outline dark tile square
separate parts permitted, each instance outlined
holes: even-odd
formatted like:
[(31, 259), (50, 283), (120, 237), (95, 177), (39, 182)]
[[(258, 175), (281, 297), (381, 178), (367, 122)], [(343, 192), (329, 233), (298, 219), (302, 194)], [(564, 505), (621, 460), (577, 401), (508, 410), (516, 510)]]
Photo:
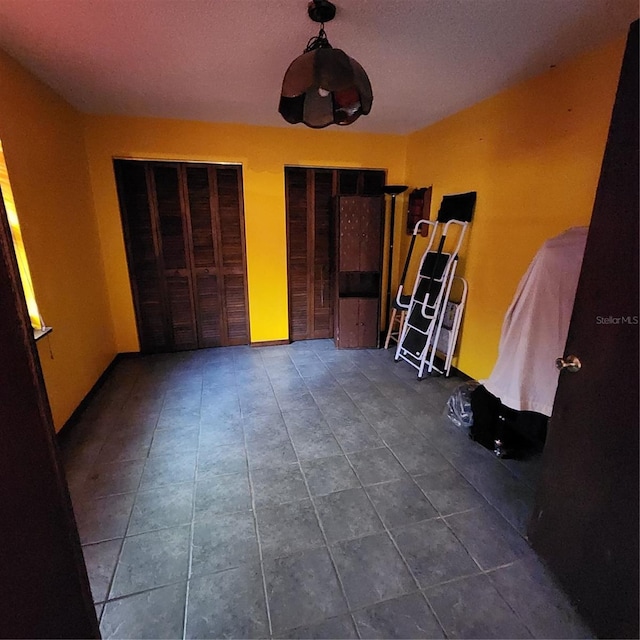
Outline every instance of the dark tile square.
[(424, 475), (419, 475), (414, 478), (429, 500), (441, 515), (448, 515), (486, 505), (486, 501), (464, 478), (455, 468), (450, 466), (445, 469)]
[(379, 603), (368, 608), (356, 611), (353, 615), (361, 637), (369, 639), (379, 639), (400, 638), (404, 639), (445, 638), (444, 633), (421, 593), (414, 593), (405, 596)]
[(346, 490), (315, 498), (314, 502), (327, 539), (330, 545), (337, 541), (360, 537), (381, 531), (384, 527), (362, 488)]
[(305, 433), (331, 434), (331, 430), (324, 418), (323, 414), (317, 406), (315, 409), (288, 412), (283, 414), (286, 425), (290, 433), (296, 432)]
[(199, 438), (199, 449), (202, 451), (208, 449), (231, 444), (242, 445), (244, 442), (244, 434), (242, 426), (242, 419), (239, 417), (216, 417), (208, 419), (201, 418), (201, 424)]
[(268, 439), (263, 439), (247, 442), (247, 450), (249, 467), (253, 469), (268, 467), (278, 467), (297, 462), (297, 457), (289, 439), (285, 441), (272, 441)]
[(243, 419), (255, 414), (276, 413), (281, 411), (275, 396), (271, 390), (266, 388), (261, 390), (254, 385), (245, 388), (244, 393), (240, 388), (240, 402)]
[(391, 533), (414, 576), (422, 588), (461, 577), (478, 573), (480, 570), (464, 547), (441, 519), (433, 519), (410, 526), (391, 531)]
[(264, 559), (286, 556), (301, 551), (321, 546), (324, 542), (311, 501), (303, 500), (266, 509), (259, 509), (257, 513), (258, 529)]
[(359, 639), (353, 622), (350, 615), (337, 616), (316, 624), (289, 630), (275, 637), (288, 640), (298, 640), (307, 639), (314, 640)]
[(147, 458), (140, 483), (140, 490), (150, 489), (175, 484), (179, 484), (193, 482), (195, 478), (196, 461), (197, 451), (189, 451), (185, 452), (175, 452), (172, 454)]
[(264, 561), (264, 570), (269, 607), (274, 634), (297, 627), (303, 622), (309, 625), (345, 613), (347, 609), (332, 563), (326, 548), (319, 548), (288, 557), (268, 560)]
[(243, 428), (248, 442), (269, 440), (271, 442), (287, 442), (289, 439), (285, 423), (279, 409), (277, 412), (269, 413), (256, 413), (246, 417), (243, 420)]
[(593, 638), (592, 634), (587, 626), (571, 605), (567, 597), (558, 586), (537, 557), (531, 556), (508, 566), (491, 571), (488, 575), (497, 590), (509, 605), (537, 638)]
[(198, 456), (197, 469), (197, 477), (198, 481), (205, 480), (218, 475), (233, 473), (247, 473), (247, 462), (245, 450), (243, 444), (231, 444), (216, 447), (201, 449)]
[(410, 420), (398, 410), (393, 415), (384, 415), (378, 418), (368, 415), (366, 407), (361, 408), (378, 434), (387, 442), (395, 440), (396, 441), (404, 438), (409, 439), (419, 438), (420, 436), (411, 420)]
[(259, 565), (244, 566), (217, 573), (192, 578), (190, 581), (185, 638), (265, 638), (269, 636), (269, 631), (262, 576)]
[(425, 594), (435, 613), (449, 638), (530, 638), (531, 635), (493, 586), (487, 575), (477, 575), (426, 589)]
[(410, 478), (400, 479), (367, 487), (367, 491), (378, 513), (387, 527), (392, 528), (415, 523), (438, 516), (437, 512), (424, 496), (420, 490)]
[(299, 465), (295, 463), (280, 467), (275, 467), (252, 469), (251, 478), (256, 507), (269, 507), (301, 500), (308, 499), (309, 495)]
[(338, 491), (356, 487), (360, 487), (360, 483), (349, 463), (344, 455), (312, 460), (301, 463), (303, 471), (309, 485), (309, 489), (312, 495), (324, 495)]
[(250, 510), (252, 505), (247, 474), (243, 473), (216, 476), (201, 482), (196, 482), (195, 507), (195, 519), (199, 520), (217, 514)]
[(358, 476), (363, 484), (368, 485), (387, 481), (406, 477), (407, 473), (396, 459), (388, 448), (384, 447), (381, 448), (368, 450), (347, 455), (355, 469)]
[(534, 554), (524, 539), (491, 507), (487, 506), (462, 513), (446, 517), (448, 523), (458, 538), (464, 545), (482, 569), (486, 570), (507, 564), (525, 556)]
[(477, 445), (475, 452), (469, 451), (451, 457), (451, 462), (460, 472), (486, 499), (493, 506), (523, 535), (527, 534), (526, 529), (534, 504), (534, 493), (527, 483), (516, 478), (496, 457), (491, 455), (487, 450)]
[(138, 432), (132, 433), (114, 432), (109, 436), (100, 450), (99, 459), (101, 463), (120, 462), (130, 460), (135, 460), (146, 459), (149, 452), (151, 441), (153, 436), (153, 432), (145, 433)]
[(415, 438), (404, 438), (387, 443), (390, 448), (408, 472), (413, 475), (442, 471), (451, 467), (446, 460), (434, 447), (430, 446), (424, 438), (419, 436)]
[(178, 382), (179, 386), (177, 385), (166, 392), (162, 411), (173, 410), (194, 410), (200, 407), (202, 396), (202, 384), (201, 379), (193, 384), (187, 384), (183, 376), (185, 372), (180, 372), (183, 374)]
[(276, 395), (280, 408), (282, 412), (293, 412), (313, 410), (317, 410), (317, 406), (312, 396), (309, 392), (297, 393), (293, 394), (289, 393), (285, 394), (279, 394), (276, 390)]
[(193, 408), (165, 408), (160, 412), (157, 423), (157, 428), (161, 430), (169, 429), (172, 430), (183, 430), (191, 428), (198, 428), (200, 424), (200, 406)]
[(200, 426), (203, 428), (209, 428), (215, 426), (218, 422), (228, 420), (240, 420), (241, 416), (241, 412), (239, 400), (234, 390), (224, 390), (221, 392), (213, 391), (206, 388), (203, 390), (202, 403), (200, 409)]
[(143, 470), (145, 462), (144, 460), (131, 460), (120, 462), (96, 465), (87, 475), (84, 480), (82, 490), (88, 497), (96, 498), (106, 496), (133, 492), (137, 490)]
[(346, 420), (330, 422), (335, 437), (343, 450), (347, 453), (352, 453), (382, 447), (384, 444), (375, 430), (363, 419), (359, 420)]
[(172, 485), (140, 492), (137, 494), (128, 528), (127, 535), (131, 535), (190, 523), (193, 515), (193, 501), (194, 483), (179, 485)]
[(119, 562), (117, 566), (110, 594), (110, 599), (161, 586), (187, 579), (189, 550), (190, 525), (146, 533), (125, 539)]
[(106, 603), (99, 628), (103, 639), (139, 638), (144, 639), (172, 639), (182, 637), (185, 610), (186, 588), (186, 582), (159, 588), (112, 601)]
[(82, 548), (94, 602), (101, 602), (106, 599), (122, 543), (122, 539), (117, 539), (90, 545), (87, 545)]
[(176, 451), (194, 451), (198, 449), (199, 434), (199, 430), (196, 426), (191, 428), (171, 430), (159, 430), (155, 432), (149, 454), (150, 458), (152, 456), (170, 454)]
[(342, 452), (333, 434), (329, 432), (317, 432), (313, 430), (306, 431), (298, 430), (290, 430), (290, 434), (292, 442), (298, 457), (301, 461), (327, 457), (341, 454)]
[(134, 500), (136, 494), (121, 494), (83, 502), (79, 505), (74, 505), (74, 511), (80, 536), (81, 543), (86, 544), (124, 537)]
[(259, 563), (259, 557), (253, 512), (241, 512), (228, 514), (219, 514), (208, 519), (196, 522), (194, 526), (191, 569), (192, 575), (200, 575), (233, 568), (242, 565)]
[(386, 533), (382, 533), (336, 544), (332, 548), (332, 553), (346, 593), (350, 608), (355, 609), (414, 591), (417, 587), (400, 556)]

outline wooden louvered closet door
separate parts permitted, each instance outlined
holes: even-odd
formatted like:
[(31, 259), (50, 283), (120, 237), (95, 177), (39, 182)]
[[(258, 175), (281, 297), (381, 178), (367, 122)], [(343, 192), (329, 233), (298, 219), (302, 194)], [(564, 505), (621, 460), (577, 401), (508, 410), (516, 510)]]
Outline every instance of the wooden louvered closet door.
[(287, 216), (289, 317), (289, 331), (291, 341), (308, 339), (329, 338), (334, 337), (334, 311), (335, 289), (334, 266), (334, 197), (338, 195), (380, 195), (385, 182), (385, 172), (380, 170), (285, 167), (285, 180)]
[(179, 350), (249, 343), (249, 336), (241, 175), (240, 167), (211, 165), (116, 160), (115, 166), (141, 350), (145, 352)]
[(290, 326), (290, 340), (296, 340), (331, 337), (333, 333), (333, 303), (331, 246), (330, 239), (333, 185), (334, 180), (332, 171), (291, 168), (286, 169), (289, 304)]

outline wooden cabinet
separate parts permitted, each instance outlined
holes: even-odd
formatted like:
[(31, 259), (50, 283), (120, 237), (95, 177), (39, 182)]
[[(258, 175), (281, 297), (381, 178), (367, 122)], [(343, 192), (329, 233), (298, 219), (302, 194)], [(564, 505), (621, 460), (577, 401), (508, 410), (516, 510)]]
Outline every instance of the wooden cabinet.
[(248, 308), (247, 304), (241, 169), (237, 166), (116, 160), (115, 165), (130, 276), (141, 350), (145, 352), (173, 351), (206, 347), (245, 344), (249, 342)]
[(383, 221), (384, 203), (382, 197), (342, 196), (336, 200), (337, 220), (337, 304), (335, 340), (337, 348), (375, 348), (379, 346), (379, 319), (381, 287)]

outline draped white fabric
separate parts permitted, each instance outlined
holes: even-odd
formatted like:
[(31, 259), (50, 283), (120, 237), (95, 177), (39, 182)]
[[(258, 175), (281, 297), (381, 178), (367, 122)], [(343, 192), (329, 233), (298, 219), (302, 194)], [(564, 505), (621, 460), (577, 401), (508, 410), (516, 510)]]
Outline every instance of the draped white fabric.
[(516, 410), (535, 411), (547, 416), (551, 415), (559, 374), (555, 367), (555, 358), (563, 356), (584, 252), (588, 228), (576, 226), (545, 242), (536, 255), (520, 282), (513, 300), (505, 316), (500, 341), (498, 358), (490, 377), (484, 383), (485, 388), (499, 398), (504, 405)]

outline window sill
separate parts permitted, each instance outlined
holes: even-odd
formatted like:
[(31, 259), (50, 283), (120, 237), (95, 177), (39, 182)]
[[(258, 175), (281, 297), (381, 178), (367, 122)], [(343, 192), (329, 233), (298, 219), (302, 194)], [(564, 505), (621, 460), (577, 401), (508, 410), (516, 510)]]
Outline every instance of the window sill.
[(48, 334), (52, 331), (52, 327), (43, 327), (42, 329), (38, 330), (34, 329), (33, 332), (34, 334), (34, 338), (36, 342)]

